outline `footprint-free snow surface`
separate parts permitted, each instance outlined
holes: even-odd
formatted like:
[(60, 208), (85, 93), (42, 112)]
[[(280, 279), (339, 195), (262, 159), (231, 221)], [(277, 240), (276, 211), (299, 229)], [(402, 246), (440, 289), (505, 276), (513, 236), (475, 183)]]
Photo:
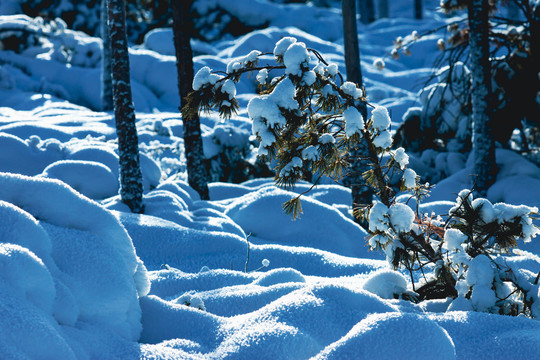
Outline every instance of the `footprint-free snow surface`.
[[(132, 77), (145, 190), (145, 214), (131, 214), (118, 198), (118, 157), (113, 114), (99, 111), (99, 63), (67, 66), (49, 54), (64, 36), (79, 51), (101, 41), (73, 31), (57, 35), (49, 47), (23, 54), (0, 50), (0, 359), (300, 359), (540, 359), (540, 323), (531, 319), (463, 311), (447, 311), (448, 301), (442, 300), (416, 304), (392, 298), (394, 290), (408, 287), (409, 277), (390, 269), (383, 255), (367, 249), (364, 230), (351, 219), (350, 190), (330, 182), (319, 186), (304, 196), (302, 217), (294, 221), (280, 210), (282, 203), (309, 187), (302, 183), (292, 192), (275, 187), (271, 179), (254, 179), (240, 184), (210, 183), (210, 201), (202, 201), (186, 181), (181, 117), (175, 110), (178, 100), (171, 34), (165, 29), (148, 35), (145, 45), (131, 49)], [(408, 107), (417, 105), (417, 95), (437, 54), (437, 34), (428, 36), (412, 48), (413, 56), (392, 60), (387, 57), (395, 37), (439, 27), (449, 20), (434, 11), (436, 1), (426, 1), (425, 21), (412, 20), (412, 1), (391, 1), (392, 19), (380, 20), (368, 26), (360, 25), (360, 45), (369, 101), (389, 107), (395, 129)], [(292, 36), (314, 48), (344, 71), (340, 10), (331, 8), (314, 10), (308, 5), (280, 5), (260, 0), (220, 1), (240, 18), (258, 15), (270, 26), (243, 36), (207, 44), (194, 42), (196, 70), (205, 65), (223, 71), (230, 60), (254, 50), (270, 51), (282, 36)], [(514, 153), (502, 149), (497, 152), (500, 174), (488, 194), (489, 200), (538, 206), (540, 202), (540, 169)], [(201, 118), (206, 156), (211, 156), (227, 136), (249, 136), (252, 130), (245, 108), (256, 87), (254, 77), (243, 80), (238, 87), (241, 108), (238, 116), (224, 123), (213, 114)], [(443, 213), (462, 188), (470, 186), (468, 159), (440, 159), (439, 165), (449, 177), (441, 181), (421, 209)], [(513, 260), (536, 274), (540, 269), (539, 246), (532, 242)], [(16, 26), (35, 26), (32, 19), (20, 16), (0, 16), (0, 23)], [(410, 161), (420, 175), (432, 166), (412, 157)], [(385, 55), (386, 67), (379, 71), (372, 63)]]

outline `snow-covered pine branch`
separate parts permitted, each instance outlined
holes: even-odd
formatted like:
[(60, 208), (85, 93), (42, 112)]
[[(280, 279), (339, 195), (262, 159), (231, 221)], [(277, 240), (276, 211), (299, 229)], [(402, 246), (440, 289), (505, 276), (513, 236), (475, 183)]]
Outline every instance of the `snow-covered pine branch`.
[[(505, 264), (501, 255), (508, 254), (519, 238), (528, 241), (540, 232), (532, 223), (532, 217), (539, 209), (523, 206), (515, 207), (505, 204), (491, 205), (487, 199), (472, 199), (472, 191), (462, 191), (456, 201), (456, 205), (445, 220), (440, 216), (427, 216), (399, 201), (395, 195), (398, 190), (407, 193), (418, 203), (429, 194), (430, 184), (421, 184), (414, 170), (408, 168), (409, 158), (403, 148), (391, 149), (393, 139), (390, 130), (390, 117), (385, 107), (371, 106), (371, 117), (364, 119), (358, 109), (360, 102), (366, 102), (364, 91), (352, 83), (343, 81), (335, 64), (327, 64), (320, 54), (293, 38), (287, 37), (277, 43), (274, 50), (275, 65), (259, 66), (258, 59), (262, 55), (258, 50), (230, 63), (225, 74), (214, 73), (207, 67), (201, 69), (195, 77), (192, 96), (188, 105), (192, 111), (217, 109), (225, 118), (235, 111), (236, 91), (234, 85), (244, 73), (257, 71), (257, 80), (262, 88), (260, 95), (252, 98), (248, 105), (248, 114), (253, 122), (252, 132), (260, 142), (258, 155), (277, 160), (275, 181), (279, 186), (293, 187), (306, 169), (319, 176), (326, 175), (337, 179), (341, 177), (350, 160), (347, 155), (352, 145), (364, 138), (368, 146), (371, 169), (362, 175), (380, 199), (362, 209), (356, 209), (355, 214), (368, 220), (369, 228), (368, 244), (372, 249), (384, 251), (388, 261), (394, 268), (405, 268), (411, 275), (414, 292), (410, 300), (419, 300), (450, 297), (455, 298), (455, 307), (468, 305), (471, 309), (509, 314), (523, 313), (529, 316), (539, 316), (537, 286), (518, 277), (508, 275), (508, 271), (517, 272)], [(284, 204), (283, 209), (295, 217), (301, 212), (300, 195)], [(393, 172), (402, 176), (399, 189), (393, 189), (387, 176)], [(413, 273), (418, 271), (424, 276), (415, 284)], [(283, 72), (268, 80), (275, 69)], [(481, 283), (468, 279), (485, 276)], [(313, 60), (310, 54), (317, 54)]]

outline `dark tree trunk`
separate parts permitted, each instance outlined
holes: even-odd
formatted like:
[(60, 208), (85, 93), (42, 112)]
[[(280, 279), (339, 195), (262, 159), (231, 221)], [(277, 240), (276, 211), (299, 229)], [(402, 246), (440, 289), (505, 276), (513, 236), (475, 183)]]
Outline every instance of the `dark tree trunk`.
[(143, 197), (143, 188), (142, 173), (140, 167), (135, 112), (132, 100), (130, 80), (129, 57), (125, 26), (125, 0), (108, 0), (109, 28), (111, 43), (111, 60), (114, 109), (118, 141), (120, 168), (120, 192), (122, 201), (129, 206), (132, 212), (139, 213), (144, 212)]
[(388, 0), (378, 0), (378, 18), (388, 18), (389, 16), (389, 4)]
[[(531, 54), (533, 62), (536, 66), (535, 73), (538, 74), (540, 73), (540, 2), (537, 1), (532, 9), (532, 14), (530, 28), (530, 40)], [(533, 81), (535, 81), (537, 85), (536, 89), (540, 92), (540, 78), (536, 77)], [(540, 121), (540, 119), (537, 120)]]
[[(194, 75), (191, 44), (190, 46), (190, 40), (193, 29), (193, 25), (190, 19), (190, 10), (193, 0), (171, 0), (172, 12), (174, 43), (176, 52), (177, 62), (178, 84), (181, 103), (180, 109), (182, 109), (186, 103), (186, 97), (192, 90), (192, 84)], [(185, 111), (182, 112), (183, 124), (183, 135), (184, 139), (185, 155), (187, 163), (188, 181), (191, 187), (195, 189), (203, 200), (209, 200), (208, 181), (208, 172), (204, 162), (203, 147), (199, 118), (197, 114), (188, 115)]]
[[(356, 19), (356, 11), (355, 0), (342, 0), (343, 27), (345, 52), (345, 60), (347, 75), (347, 80), (355, 83), (362, 87), (363, 83), (361, 68)], [(348, 170), (349, 174), (344, 178), (344, 183), (351, 187), (353, 207), (359, 205), (366, 204), (370, 204), (372, 200), (372, 191), (365, 183), (362, 174), (369, 169), (368, 159), (369, 153), (366, 142), (362, 141), (358, 146), (349, 153), (351, 166)], [(359, 102), (358, 107), (364, 119), (367, 119), (367, 109), (365, 103)]]
[[(530, 41), (529, 39), (533, 70), (532, 68), (532, 74), (540, 74), (540, 2), (536, 1), (535, 3), (532, 3), (530, 26)], [(527, 116), (527, 119), (533, 123), (540, 125), (540, 105), (538, 102), (533, 100), (533, 104), (531, 110)], [(533, 96), (539, 94), (540, 94), (540, 76), (532, 76), (530, 79), (531, 85), (535, 91)]]
[(374, 0), (358, 0), (358, 2), (359, 12), (361, 16), (361, 20), (363, 24), (369, 24), (375, 21), (376, 17), (375, 16), (375, 11)]
[(471, 96), (472, 103), (474, 171), (476, 176), (476, 192), (484, 197), (488, 189), (495, 180), (496, 174), (495, 149), (491, 123), (492, 111), (491, 67), (489, 57), (489, 25), (488, 0), (471, 0), (468, 4), (468, 13), (470, 32), (470, 63), (472, 79)]
[(363, 82), (360, 62), (360, 58), (356, 17), (356, 8), (354, 0), (342, 0), (343, 30), (345, 57), (345, 61), (347, 76), (347, 80), (362, 86)]
[(109, 111), (113, 109), (113, 94), (112, 85), (111, 62), (111, 44), (109, 32), (107, 0), (101, 0), (101, 15), (100, 28), (103, 47), (102, 48), (102, 58), (101, 89), (102, 111)]
[(422, 0), (414, 0), (414, 18), (418, 20), (421, 20), (423, 17), (423, 4)]

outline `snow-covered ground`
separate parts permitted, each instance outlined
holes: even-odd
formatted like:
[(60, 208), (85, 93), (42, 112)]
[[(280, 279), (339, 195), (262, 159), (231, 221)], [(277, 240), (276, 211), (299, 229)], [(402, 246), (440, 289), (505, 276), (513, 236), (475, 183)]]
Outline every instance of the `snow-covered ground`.
[[(364, 230), (351, 219), (350, 190), (335, 184), (320, 185), (304, 197), (302, 218), (292, 221), (280, 208), (294, 194), (274, 187), (272, 179), (254, 179), (241, 184), (210, 183), (210, 201), (201, 201), (196, 192), (187, 185), (183, 153), (182, 120), (176, 111), (178, 99), (171, 33), (157, 30), (147, 36), (145, 45), (130, 49), (132, 81), (142, 155), (146, 210), (144, 215), (131, 214), (118, 198), (118, 161), (113, 114), (99, 111), (99, 39), (59, 28), (50, 29), (50, 42), (28, 49), (23, 55), (0, 50), (0, 315), (0, 359), (375, 359), (529, 359), (540, 358), (540, 323), (532, 319), (462, 311), (447, 311), (449, 300), (426, 301), (419, 304), (393, 299), (393, 292), (407, 288), (408, 277), (390, 270), (384, 256), (367, 250)], [(418, 105), (418, 93), (430, 73), (440, 35), (429, 35), (411, 48), (413, 56), (390, 59), (393, 38), (436, 28), (448, 20), (434, 11), (437, 1), (426, 1), (425, 21), (412, 20), (412, 1), (391, 1), (392, 18), (359, 27), (362, 62), (369, 101), (389, 108), (394, 130), (409, 107)], [(194, 42), (196, 70), (204, 66), (224, 71), (229, 61), (254, 49), (271, 52), (281, 37), (290, 35), (319, 51), (345, 73), (339, 11), (335, 9), (294, 8), (257, 1), (242, 8), (243, 1), (221, 2), (247, 18), (261, 10), (270, 26), (235, 39), (231, 38), (212, 43)], [(540, 169), (517, 154), (499, 148), (497, 153), (499, 176), (487, 195), (491, 201), (540, 206)], [(421, 209), (444, 214), (460, 190), (470, 186), (471, 167), (466, 158), (442, 156), (436, 159), (411, 158), (411, 166), (420, 174), (436, 170), (451, 175), (439, 182)], [(257, 88), (254, 76), (239, 83), (240, 114), (225, 124), (213, 114), (201, 118), (206, 153), (213, 154), (228, 135), (225, 127), (233, 127), (237, 133), (252, 133), (245, 107)], [(524, 245), (512, 261), (535, 273), (540, 271), (540, 247), (534, 242)], [(23, 16), (0, 17), (0, 26), (43, 26)], [(385, 57), (386, 67), (379, 71), (373, 62)], [(301, 183), (294, 191), (303, 192), (309, 186)], [(67, 47), (70, 57), (60, 56)]]

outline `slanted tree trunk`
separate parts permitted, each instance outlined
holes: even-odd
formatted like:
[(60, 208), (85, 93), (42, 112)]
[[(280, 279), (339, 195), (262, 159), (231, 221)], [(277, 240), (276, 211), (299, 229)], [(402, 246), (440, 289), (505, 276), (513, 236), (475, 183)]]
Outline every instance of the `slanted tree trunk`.
[[(356, 19), (356, 11), (355, 0), (342, 0), (343, 25), (345, 52), (345, 60), (347, 76), (347, 80), (354, 82), (361, 87), (363, 86), (358, 39)], [(369, 169), (368, 159), (369, 155), (367, 144), (362, 141), (349, 155), (351, 159), (351, 165), (348, 170), (348, 174), (344, 180), (345, 185), (351, 186), (353, 207), (364, 204), (370, 204), (372, 200), (372, 192), (370, 187), (365, 184), (362, 174)], [(365, 103), (359, 102), (358, 107), (364, 119), (367, 119), (367, 108)]]
[(111, 68), (116, 130), (118, 138), (120, 177), (120, 192), (122, 201), (135, 213), (140, 213), (144, 212), (143, 197), (143, 182), (139, 159), (138, 140), (135, 113), (132, 97), (130, 81), (129, 57), (125, 26), (125, 0), (108, 0), (109, 29), (111, 42)]
[(376, 17), (375, 16), (375, 11), (374, 0), (358, 0), (358, 9), (361, 16), (361, 20), (363, 24), (369, 24), (375, 21)]
[(113, 109), (113, 98), (111, 66), (111, 44), (109, 32), (107, 0), (101, 0), (101, 17), (100, 26), (102, 42), (102, 57), (101, 62), (102, 66), (101, 79), (101, 89), (102, 111), (109, 111)]
[(388, 0), (378, 0), (378, 18), (389, 18), (389, 4)]
[(476, 192), (480, 195), (485, 196), (488, 189), (495, 180), (496, 176), (495, 148), (491, 124), (492, 112), (491, 64), (489, 58), (489, 40), (488, 36), (489, 28), (489, 0), (469, 0), (468, 5), (468, 15), (470, 31), (469, 38), (470, 44), (470, 64), (472, 79), (471, 95), (472, 105), (474, 170), (476, 177)]
[(417, 20), (421, 20), (423, 17), (423, 4), (422, 0), (414, 0), (414, 18)]
[(193, 0), (171, 0), (172, 9), (173, 29), (174, 42), (177, 60), (178, 85), (179, 89), (183, 122), (183, 135), (184, 139), (185, 155), (187, 163), (188, 181), (191, 187), (195, 189), (203, 200), (209, 200), (208, 180), (209, 178), (207, 169), (204, 162), (203, 147), (199, 118), (198, 114), (188, 114), (182, 110), (185, 104), (188, 93), (192, 91), (192, 84), (194, 75), (191, 44), (190, 46), (190, 40), (193, 29), (193, 25), (190, 19), (190, 11)]

